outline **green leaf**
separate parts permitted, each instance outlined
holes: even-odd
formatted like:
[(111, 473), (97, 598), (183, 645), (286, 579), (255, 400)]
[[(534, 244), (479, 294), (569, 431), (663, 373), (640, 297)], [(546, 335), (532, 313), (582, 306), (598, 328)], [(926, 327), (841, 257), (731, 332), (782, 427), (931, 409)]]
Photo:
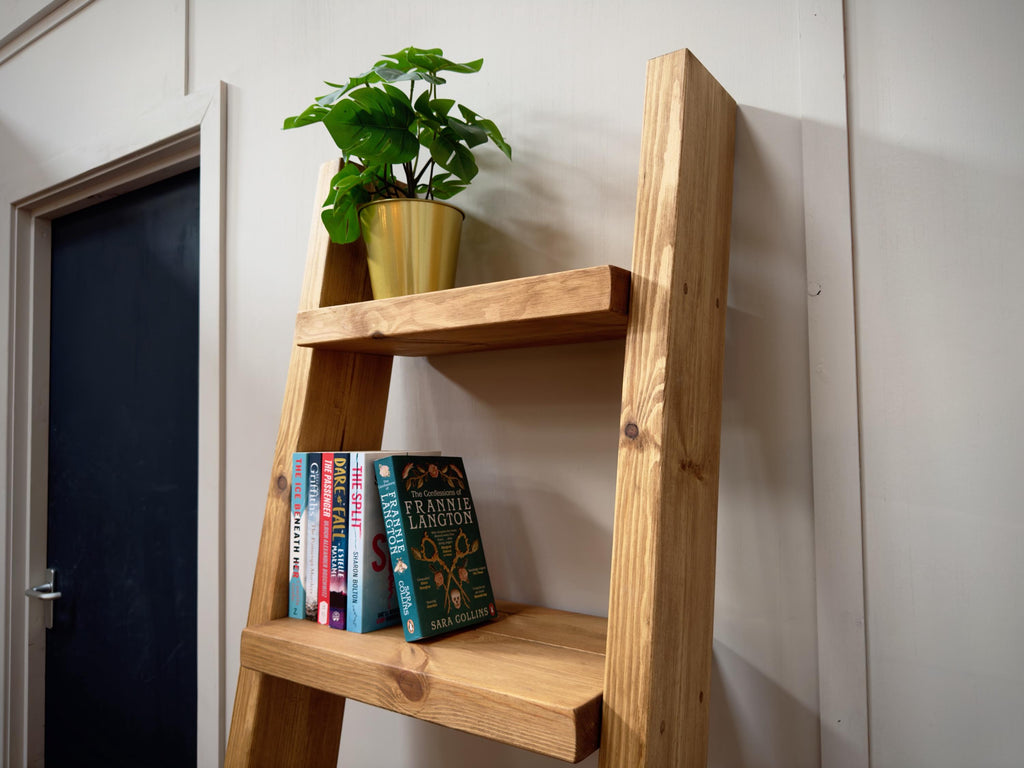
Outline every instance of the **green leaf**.
[(461, 121), (456, 118), (449, 116), (446, 122), (447, 126), (462, 140), (470, 147), (474, 147), (487, 142), (488, 138), (488, 134), (482, 127), (466, 123)]
[(457, 135), (449, 129), (445, 128), (434, 134), (428, 148), (431, 156), (437, 164), (457, 177), (464, 182), (470, 182), (479, 171), (475, 159), (471, 150), (460, 142)]
[(451, 99), (438, 98), (430, 101), (430, 106), (434, 113), (440, 116), (447, 116), (450, 111), (455, 104), (455, 100)]
[(332, 178), (331, 185), (331, 194), (328, 199), (330, 199), (332, 194), (335, 198), (339, 195), (348, 194), (351, 190), (371, 184), (374, 180), (372, 168), (362, 169), (352, 163), (345, 164), (341, 171)]
[(350, 196), (344, 195), (338, 197), (333, 205), (324, 208), (321, 213), (321, 218), (333, 242), (343, 244), (354, 242), (360, 235), (357, 206)]
[(505, 141), (496, 125), (491, 120), (483, 118), (470, 109), (459, 104), (459, 109), (466, 121), (471, 125), (480, 127), (501, 151), (511, 160), (512, 154), (511, 148)]
[(418, 153), (418, 143), (412, 129), (415, 116), (402, 93), (402, 99), (393, 98), (390, 93), (367, 87), (351, 92), (348, 100), (337, 103), (322, 120), (335, 142), (346, 157), (355, 156), (367, 164), (379, 163), (388, 164), (402, 163), (413, 159)]
[(428, 92), (423, 92), (415, 102), (416, 122), (421, 130), (427, 128), (435, 132), (441, 130), (448, 119), (447, 114), (455, 103), (452, 99), (438, 99), (430, 100)]
[(405, 71), (388, 64), (375, 66), (372, 71), (380, 76), (381, 79), (386, 82), (417, 81), (425, 81), (434, 84), (439, 84), (444, 82), (443, 80), (430, 73), (415, 71)]
[[(449, 199), (466, 188), (468, 184), (452, 177), (450, 173), (443, 173), (441, 174), (435, 174), (431, 183), (432, 196), (436, 199), (443, 200)], [(426, 185), (422, 185), (420, 190), (421, 194), (426, 192)]]
[(348, 83), (343, 85), (327, 82), (325, 84), (336, 89), (330, 93), (316, 99), (316, 103), (324, 107), (328, 107), (335, 103), (343, 96), (347, 93), (359, 87), (370, 85), (380, 82), (382, 79), (377, 73), (372, 70), (351, 78)]
[(385, 61), (378, 62), (378, 66), (392, 66), (406, 72), (414, 70), (417, 66), (411, 62), (409, 58), (410, 53), (417, 54), (429, 54), (442, 55), (443, 51), (439, 48), (427, 49), (420, 49), (413, 47), (407, 47), (393, 54), (385, 55)]
[(437, 54), (425, 52), (414, 52), (409, 54), (409, 61), (414, 65), (426, 71), (433, 73), (448, 71), (459, 73), (474, 73), (480, 71), (484, 59), (478, 59), (472, 62), (460, 63), (453, 62)]
[(333, 241), (342, 244), (353, 242), (359, 237), (358, 206), (371, 198), (366, 185), (373, 183), (375, 169), (370, 167), (362, 169), (354, 164), (346, 163), (332, 179), (328, 195), (324, 202), (321, 218)]
[(283, 127), (285, 129), (295, 128), (322, 121), (329, 110), (317, 104), (313, 104), (303, 111), (300, 115), (289, 117), (284, 120)]
[(402, 90), (390, 84), (385, 83), (381, 85), (385, 92), (395, 105), (396, 110), (403, 110), (403, 113), (408, 112), (407, 118), (411, 121), (413, 118), (413, 107), (408, 95)]
[(443, 71), (450, 71), (460, 73), (472, 73), (480, 71), (484, 59), (478, 59), (470, 62), (460, 63), (453, 62), (443, 56), (443, 52), (440, 48), (424, 49), (413, 47), (408, 47), (396, 53), (385, 56), (392, 62), (379, 62), (382, 64), (406, 71), (416, 71), (434, 74)]

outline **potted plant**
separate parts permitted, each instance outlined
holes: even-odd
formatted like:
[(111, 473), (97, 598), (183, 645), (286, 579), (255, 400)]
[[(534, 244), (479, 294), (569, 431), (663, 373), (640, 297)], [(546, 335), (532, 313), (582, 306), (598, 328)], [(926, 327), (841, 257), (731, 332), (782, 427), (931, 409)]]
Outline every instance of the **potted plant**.
[(315, 100), (304, 112), (283, 121), (286, 129), (322, 122), (339, 148), (344, 161), (323, 204), (322, 219), (334, 243), (351, 243), (363, 235), (375, 299), (453, 286), (460, 231), (464, 213), (444, 201), (465, 189), (479, 171), (472, 149), (491, 141), (511, 160), (511, 149), (494, 123), (451, 99), (438, 97), (438, 86), (447, 83), (441, 73), (475, 73), (481, 69), (483, 59), (458, 64), (444, 57), (443, 50), (409, 47), (383, 58), (368, 71), (341, 84), (326, 83), (335, 90)]

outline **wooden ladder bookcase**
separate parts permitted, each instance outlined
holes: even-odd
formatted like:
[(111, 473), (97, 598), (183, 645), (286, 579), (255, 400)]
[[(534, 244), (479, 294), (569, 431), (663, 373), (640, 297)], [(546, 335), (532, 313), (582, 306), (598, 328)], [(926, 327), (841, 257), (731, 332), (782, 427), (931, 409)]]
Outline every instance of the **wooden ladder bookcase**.
[[(648, 65), (632, 270), (598, 267), (372, 302), (364, 262), (356, 248), (333, 246), (315, 215), (246, 629), (241, 637), (241, 664), (227, 752), (227, 766), (335, 766), (346, 697), (576, 763), (600, 747), (601, 766), (704, 767), (707, 753), (722, 387), (735, 116), (735, 102), (685, 49), (651, 60)], [(499, 619), (475, 629), (420, 643), (405, 643), (399, 626), (363, 635), (287, 618), (290, 454), (295, 450), (373, 450), (381, 445), (393, 355), (431, 355), (522, 346), (581, 342), (626, 337), (608, 619), (519, 604), (500, 603)], [(337, 162), (322, 167), (315, 201), (322, 201)]]

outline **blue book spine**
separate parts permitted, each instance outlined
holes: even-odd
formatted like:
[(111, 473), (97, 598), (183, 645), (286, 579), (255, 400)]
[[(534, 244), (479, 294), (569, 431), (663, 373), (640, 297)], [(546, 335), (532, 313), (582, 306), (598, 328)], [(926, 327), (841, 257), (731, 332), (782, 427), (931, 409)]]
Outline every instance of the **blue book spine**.
[(303, 582), (303, 576), (305, 563), (304, 552), (305, 543), (303, 533), (303, 515), (306, 497), (306, 453), (294, 453), (292, 459), (290, 475), (291, 489), (291, 504), (290, 508), (291, 520), (290, 542), (289, 617), (301, 619), (305, 618), (305, 592)]
[(346, 628), (347, 599), (347, 573), (348, 539), (347, 535), (350, 458), (348, 453), (333, 453), (333, 490), (332, 497), (329, 605), (329, 626), (342, 630)]
[(423, 638), (422, 625), (414, 592), (414, 586), (410, 564), (410, 556), (402, 523), (400, 504), (397, 491), (395, 462), (392, 456), (375, 461), (377, 487), (381, 504), (382, 515), (389, 549), (401, 620), (407, 641)]

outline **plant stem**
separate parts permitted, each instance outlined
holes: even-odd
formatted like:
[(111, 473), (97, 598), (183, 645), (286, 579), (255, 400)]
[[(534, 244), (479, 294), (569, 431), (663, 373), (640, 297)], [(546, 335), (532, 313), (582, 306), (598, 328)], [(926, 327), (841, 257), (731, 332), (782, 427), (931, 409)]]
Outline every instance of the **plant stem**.
[(405, 171), (407, 188), (406, 192), (406, 196), (412, 198), (416, 198), (416, 180), (411, 160), (402, 164)]
[(419, 182), (424, 174), (429, 169), (431, 172), (431, 179), (432, 177), (432, 173), (435, 162), (433, 159), (430, 159), (428, 163), (419, 172), (416, 176), (415, 181), (418, 187)]

